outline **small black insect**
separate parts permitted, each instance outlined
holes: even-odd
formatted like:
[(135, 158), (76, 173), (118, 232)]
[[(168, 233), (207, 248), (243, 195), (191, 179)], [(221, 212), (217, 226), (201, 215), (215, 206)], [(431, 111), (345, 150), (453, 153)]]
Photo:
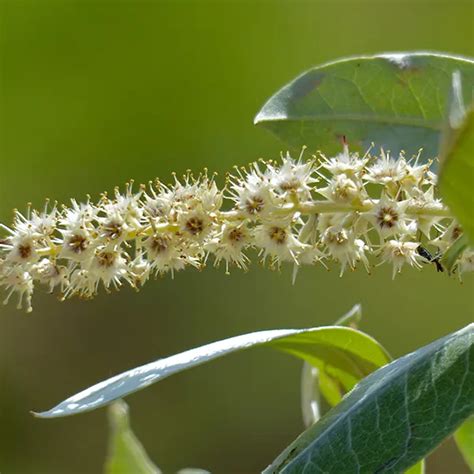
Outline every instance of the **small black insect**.
[(433, 256), (426, 248), (421, 245), (419, 245), (417, 249), (418, 254), (425, 259), (430, 263), (434, 263), (438, 272), (442, 272), (445, 270), (440, 262), (441, 255), (440, 254)]

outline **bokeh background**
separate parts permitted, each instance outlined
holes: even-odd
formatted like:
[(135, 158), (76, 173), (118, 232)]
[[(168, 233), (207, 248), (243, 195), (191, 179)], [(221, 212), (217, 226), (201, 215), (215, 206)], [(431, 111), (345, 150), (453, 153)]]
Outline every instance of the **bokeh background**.
[[(10, 223), (14, 206), (24, 210), (27, 201), (41, 207), (45, 196), (62, 202), (111, 189), (131, 178), (143, 183), (158, 175), (166, 181), (172, 171), (207, 168), (223, 173), (235, 164), (242, 165), (258, 157), (275, 158), (283, 146), (267, 132), (252, 125), (254, 114), (274, 91), (302, 71), (321, 62), (352, 54), (427, 48), (474, 56), (473, 0), (420, 1), (276, 1), (0, 0), (0, 218)], [(37, 420), (28, 411), (45, 409), (81, 389), (125, 369), (214, 340), (265, 328), (304, 327), (330, 323), (359, 301), (364, 309), (363, 329), (382, 341), (395, 357), (465, 325), (474, 319), (473, 277), (462, 284), (428, 267), (421, 272), (407, 271), (393, 282), (388, 268), (378, 267), (371, 277), (360, 271), (338, 278), (338, 272), (305, 267), (292, 287), (288, 267), (277, 273), (254, 266), (247, 275), (236, 270), (229, 276), (211, 267), (200, 273), (192, 270), (149, 284), (138, 294), (128, 289), (87, 302), (73, 300), (63, 303), (39, 290), (34, 297), (34, 312), (30, 317), (8, 305), (0, 310), (0, 471), (5, 474), (101, 473), (106, 448), (107, 428), (105, 410), (65, 419)], [(154, 461), (168, 474), (188, 465), (210, 469), (214, 473), (257, 473), (302, 430), (299, 400), (300, 362), (263, 348), (225, 358), (166, 380), (129, 398), (134, 429)], [(449, 441), (429, 459), (428, 474), (463, 474), (469, 472)]]

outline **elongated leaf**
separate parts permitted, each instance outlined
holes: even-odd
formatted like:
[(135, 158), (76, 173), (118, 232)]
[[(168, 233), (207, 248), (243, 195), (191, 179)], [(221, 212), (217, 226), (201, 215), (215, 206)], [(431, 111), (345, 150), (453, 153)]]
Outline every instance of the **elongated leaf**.
[(443, 127), (444, 117), (449, 95), (452, 72), (459, 70), (465, 87), (465, 98), (470, 100), (474, 79), (474, 60), (444, 54), (413, 52), (348, 58), (316, 67), (306, 72), (285, 86), (269, 99), (255, 118), (255, 124), (264, 126), (292, 147), (299, 148), (305, 144), (312, 150), (320, 149), (329, 154), (340, 150), (341, 138), (345, 136), (351, 148), (365, 151), (372, 142), (396, 153), (402, 148), (410, 154), (415, 153), (423, 146), (427, 157), (437, 156), (440, 133)]
[[(474, 195), (473, 191), (474, 175), (474, 106), (464, 113), (464, 105), (458, 100), (453, 100), (444, 134), (441, 161), (442, 165), (440, 173), (440, 191), (445, 201), (452, 211), (468, 236), (471, 244), (474, 244)], [(453, 97), (459, 97), (460, 80), (453, 80), (453, 86), (454, 90)], [(472, 86), (467, 85), (467, 89), (472, 93)]]
[(35, 415), (46, 418), (65, 416), (95, 409), (108, 404), (112, 401), (142, 389), (171, 375), (234, 352), (256, 346), (268, 346), (292, 354), (305, 360), (316, 367), (323, 367), (339, 380), (346, 390), (351, 389), (361, 377), (370, 373), (381, 365), (388, 362), (389, 358), (383, 348), (370, 336), (351, 328), (329, 326), (309, 329), (268, 330), (234, 337), (213, 343), (156, 361), (128, 371), (97, 384), (69, 398), (50, 410)]
[(467, 420), (466, 420), (460, 428), (456, 432), (454, 437), (459, 449), (461, 452), (466, 462), (472, 471), (474, 472), (474, 416), (472, 416)]
[(109, 415), (111, 435), (109, 443), (109, 451), (104, 470), (104, 474), (160, 474), (161, 472), (151, 461), (148, 457), (143, 447), (132, 431), (130, 427), (127, 404), (121, 400), (116, 402), (109, 407)]
[(395, 473), (402, 472), (424, 457), (474, 412), (474, 323), (463, 329), (428, 345), (383, 367), (366, 378), (334, 408), (318, 422), (301, 435), (265, 470), (265, 474), (276, 473), (303, 473), (307, 474), (324, 472)]

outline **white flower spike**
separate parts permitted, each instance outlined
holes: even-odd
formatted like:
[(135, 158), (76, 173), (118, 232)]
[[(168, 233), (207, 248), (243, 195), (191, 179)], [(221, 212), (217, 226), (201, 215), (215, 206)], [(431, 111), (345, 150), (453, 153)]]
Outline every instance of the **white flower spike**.
[[(103, 195), (96, 205), (89, 199), (82, 204), (72, 200), (70, 207), (48, 209), (48, 202), (42, 212), (28, 210), (25, 217), (16, 210), (11, 228), (0, 224), (5, 233), (0, 242), (0, 285), (7, 290), (6, 302), (16, 292), (19, 305), (31, 312), (31, 297), (36, 283), (43, 284), (51, 291), (59, 290), (62, 299), (76, 295), (83, 298), (92, 298), (102, 286), (107, 291), (120, 288), (125, 282), (137, 289), (153, 275), (173, 274), (188, 267), (200, 269), (210, 260), (217, 266), (223, 262), (227, 274), (233, 266), (247, 271), (252, 253), (256, 250), (262, 261), (278, 269), (284, 261), (294, 265), (293, 280), (300, 265), (315, 265), (335, 261), (340, 265), (340, 274), (361, 266), (369, 271), (377, 259), (392, 264), (394, 277), (406, 264), (417, 269), (428, 262), (420, 250), (430, 246), (434, 255), (447, 251), (462, 231), (435, 193), (435, 176), (430, 170), (430, 164), (418, 164), (418, 157), (407, 161), (402, 154), (397, 159), (382, 151), (380, 157), (370, 157), (370, 149), (363, 157), (349, 152), (345, 144), (343, 152), (334, 157), (304, 160), (302, 154), (295, 160), (288, 154), (282, 156), (281, 163), (259, 161), (228, 176), (224, 190), (206, 172), (195, 178), (189, 173), (168, 186), (157, 181), (135, 191), (128, 184), (123, 194), (116, 188), (113, 198)], [(468, 247), (459, 257), (456, 268), (459, 276), (474, 271), (474, 251)]]

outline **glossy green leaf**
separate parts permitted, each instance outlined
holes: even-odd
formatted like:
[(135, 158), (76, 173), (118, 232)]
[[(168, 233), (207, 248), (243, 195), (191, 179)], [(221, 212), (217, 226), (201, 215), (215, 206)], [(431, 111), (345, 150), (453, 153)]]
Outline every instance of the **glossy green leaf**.
[(371, 337), (352, 328), (327, 326), (317, 328), (262, 331), (234, 337), (209, 344), (132, 369), (95, 385), (69, 398), (50, 410), (36, 415), (47, 418), (72, 415), (104, 406), (117, 399), (142, 389), (160, 380), (187, 369), (235, 352), (257, 346), (271, 347), (301, 358), (317, 368), (322, 368), (340, 381), (345, 390), (350, 390), (361, 377), (367, 375), (381, 365), (388, 362), (389, 358), (384, 349)]
[(462, 93), (463, 89), (472, 94), (472, 84), (461, 80), (460, 74), (455, 74), (453, 78), (452, 93), (452, 101), (443, 138), (440, 175), (439, 182), (440, 191), (444, 199), (468, 236), (471, 243), (474, 244), (474, 195), (473, 191), (474, 181), (474, 106), (465, 112)]
[(457, 445), (470, 469), (474, 472), (474, 416), (472, 416), (467, 420), (466, 420), (460, 428), (456, 432), (454, 437)]
[(161, 472), (151, 461), (148, 457), (143, 447), (132, 431), (130, 427), (128, 411), (128, 405), (124, 402), (120, 400), (112, 404), (109, 408), (110, 436), (108, 456), (105, 465), (104, 474), (160, 474)]
[(373, 141), (376, 146), (391, 150), (396, 154), (401, 148), (412, 154), (424, 147), (426, 157), (438, 156), (438, 146), (448, 100), (452, 73), (456, 70), (460, 71), (465, 88), (465, 98), (470, 100), (474, 79), (474, 60), (450, 55), (420, 52), (346, 58), (316, 67), (304, 73), (285, 86), (269, 99), (255, 118), (255, 124), (261, 125), (273, 132), (286, 143), (297, 149), (305, 144), (313, 151), (320, 149), (326, 153), (332, 153), (340, 150), (342, 137), (346, 137), (351, 149), (365, 151)]
[(428, 454), (445, 438), (454, 432), (462, 422), (474, 413), (474, 323), (463, 329), (428, 345), (383, 367), (364, 379), (334, 408), (301, 435), (265, 470), (265, 474), (284, 473), (358, 472), (362, 474), (399, 473), (409, 468)]

